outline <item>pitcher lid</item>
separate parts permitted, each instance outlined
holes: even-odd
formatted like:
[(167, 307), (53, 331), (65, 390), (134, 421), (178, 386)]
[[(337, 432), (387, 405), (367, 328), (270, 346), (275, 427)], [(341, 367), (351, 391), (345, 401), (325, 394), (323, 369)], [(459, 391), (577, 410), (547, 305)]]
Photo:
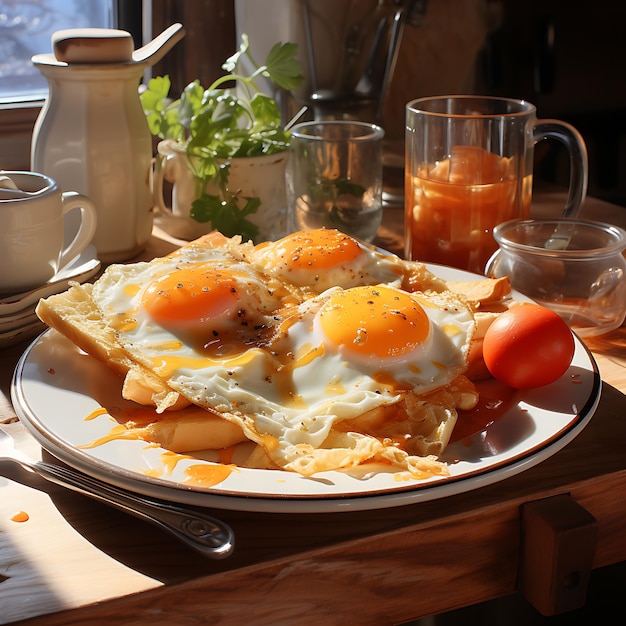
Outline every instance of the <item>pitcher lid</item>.
[(100, 28), (76, 28), (60, 30), (55, 32), (50, 36), (54, 55), (58, 61), (69, 63), (121, 63), (131, 61), (134, 48), (134, 44), (131, 34), (124, 30)]

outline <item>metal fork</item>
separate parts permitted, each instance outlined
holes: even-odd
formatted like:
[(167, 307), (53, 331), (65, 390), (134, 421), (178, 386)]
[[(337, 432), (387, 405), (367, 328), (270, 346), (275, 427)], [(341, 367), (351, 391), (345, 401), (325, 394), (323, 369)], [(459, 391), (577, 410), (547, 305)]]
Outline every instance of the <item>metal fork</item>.
[(0, 476), (3, 464), (16, 464), (26, 471), (34, 473), (51, 482), (70, 489), (150, 522), (167, 531), (179, 540), (207, 557), (214, 559), (222, 559), (228, 557), (234, 549), (234, 533), (228, 525), (214, 517), (128, 491), (86, 475), (73, 469), (41, 461), (34, 462), (22, 457), (15, 448), (13, 437), (0, 427), (0, 465)]

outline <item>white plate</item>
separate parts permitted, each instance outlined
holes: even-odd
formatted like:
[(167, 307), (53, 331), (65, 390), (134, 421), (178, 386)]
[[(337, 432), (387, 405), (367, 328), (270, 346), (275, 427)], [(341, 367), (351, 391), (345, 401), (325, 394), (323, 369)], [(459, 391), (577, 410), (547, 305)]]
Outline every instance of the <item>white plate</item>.
[[(600, 398), (601, 381), (593, 358), (578, 338), (571, 366), (561, 379), (546, 387), (516, 393), (515, 400), (507, 411), (491, 424), (448, 446), (443, 459), (450, 462), (450, 476), (415, 480), (406, 471), (394, 473), (382, 471), (359, 475), (333, 471), (306, 478), (292, 472), (238, 468), (213, 487), (202, 487), (186, 482), (185, 467), (211, 471), (210, 453), (205, 453), (189, 458), (167, 458), (163, 449), (148, 445), (144, 441), (115, 439), (91, 448), (81, 447), (107, 436), (116, 422), (108, 413), (94, 417), (94, 412), (104, 405), (113, 414), (136, 406), (121, 400), (121, 380), (100, 363), (81, 352), (55, 331), (47, 331), (30, 345), (16, 367), (11, 390), (14, 407), (21, 420), (43, 447), (62, 460), (84, 472), (125, 488), (173, 501), (203, 506), (235, 510), (279, 512), (321, 512), (376, 509), (404, 505), (441, 498), (485, 486), (517, 474), (552, 456), (576, 437), (591, 419)], [(438, 275), (451, 280), (474, 280), (476, 275), (437, 266), (431, 266)]]
[(33, 308), (40, 299), (67, 290), (70, 281), (83, 282), (95, 275), (99, 270), (101, 263), (96, 257), (96, 248), (90, 244), (85, 250), (68, 264), (45, 284), (33, 290), (15, 294), (11, 294), (0, 297), (0, 316), (6, 318), (23, 313), (26, 309)]

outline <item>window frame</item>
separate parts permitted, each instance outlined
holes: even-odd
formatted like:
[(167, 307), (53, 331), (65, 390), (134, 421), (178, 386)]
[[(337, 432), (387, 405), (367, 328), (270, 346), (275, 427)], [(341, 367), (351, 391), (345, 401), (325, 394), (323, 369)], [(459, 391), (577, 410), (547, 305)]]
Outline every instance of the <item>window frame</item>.
[(44, 99), (21, 103), (7, 104), (0, 106), (0, 168), (10, 170), (30, 170), (30, 143), (35, 122), (44, 103)]

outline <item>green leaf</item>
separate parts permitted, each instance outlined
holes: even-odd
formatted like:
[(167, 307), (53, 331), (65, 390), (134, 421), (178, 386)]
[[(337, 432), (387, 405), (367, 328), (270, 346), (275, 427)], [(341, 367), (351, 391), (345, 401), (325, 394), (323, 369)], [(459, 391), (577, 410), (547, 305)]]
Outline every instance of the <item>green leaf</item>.
[(178, 141), (183, 137), (184, 132), (179, 122), (177, 105), (171, 103), (168, 97), (171, 84), (168, 76), (152, 78), (149, 82), (147, 89), (140, 94), (140, 100), (145, 113), (148, 125), (152, 134), (163, 139), (173, 139)]
[(163, 138), (161, 134), (161, 127), (162, 119), (161, 115), (156, 112), (146, 112), (146, 118), (149, 129), (152, 135), (158, 136)]
[(173, 139), (179, 143), (184, 143), (185, 139), (185, 127), (180, 121), (178, 107), (175, 105), (171, 105), (164, 110), (161, 116), (161, 126), (160, 137), (167, 139)]
[(280, 111), (274, 99), (264, 94), (258, 93), (253, 96), (250, 105), (254, 121), (253, 130), (266, 129), (274, 129), (280, 127), (281, 123), (281, 118)]
[(366, 190), (366, 188), (345, 178), (339, 178), (334, 181), (334, 186), (336, 190), (336, 195), (348, 194), (357, 197), (362, 197)]
[(245, 198), (246, 202), (241, 210), (234, 197), (227, 201), (217, 196), (204, 193), (201, 197), (193, 201), (191, 211), (191, 217), (202, 224), (210, 222), (213, 227), (229, 238), (238, 234), (242, 236), (243, 240), (254, 239), (260, 230), (256, 225), (246, 219), (247, 215), (256, 213), (261, 204), (260, 198)]
[(300, 74), (301, 67), (299, 61), (295, 58), (297, 53), (298, 48), (297, 44), (291, 43), (278, 43), (273, 46), (268, 55), (266, 62), (266, 70), (264, 73), (276, 84), (280, 87), (286, 90), (292, 90), (299, 86), (305, 78)]
[(171, 82), (168, 75), (160, 77), (155, 77), (149, 80), (148, 87), (140, 96), (142, 104), (152, 110), (155, 110), (160, 102), (168, 98)]
[(206, 194), (204, 194), (200, 197), (195, 199), (192, 203), (190, 214), (193, 219), (200, 223), (214, 222), (214, 218), (219, 214), (222, 201), (218, 196)]
[(178, 105), (180, 121), (183, 126), (189, 128), (194, 116), (201, 110), (203, 103), (204, 89), (200, 84), (199, 80), (195, 80), (184, 88)]

